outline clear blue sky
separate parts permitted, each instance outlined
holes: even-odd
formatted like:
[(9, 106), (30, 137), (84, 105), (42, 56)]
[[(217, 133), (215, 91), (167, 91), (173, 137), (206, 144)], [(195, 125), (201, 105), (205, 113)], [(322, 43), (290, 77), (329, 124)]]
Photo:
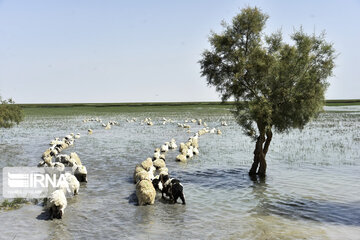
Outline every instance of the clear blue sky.
[(33, 0), (0, 0), (0, 95), (4, 98), (12, 97), (18, 103), (103, 102), (187, 101), (210, 101), (219, 100), (218, 94), (206, 85), (205, 79), (201, 78), (198, 61), (203, 50), (209, 47), (207, 40), (210, 30), (221, 31), (220, 20), (230, 21), (245, 6), (258, 6), (270, 16), (265, 30), (269, 33), (281, 28), (286, 37), (301, 25), (307, 33), (326, 31), (328, 41), (332, 42), (340, 55), (336, 61), (335, 76), (329, 79), (331, 85), (326, 95), (327, 99), (360, 98), (360, 0), (318, 1), (314, 0), (296, 1), (281, 0), (277, 1), (205, 0), (158, 1), (65, 0), (59, 1), (45, 0), (41, 1)]

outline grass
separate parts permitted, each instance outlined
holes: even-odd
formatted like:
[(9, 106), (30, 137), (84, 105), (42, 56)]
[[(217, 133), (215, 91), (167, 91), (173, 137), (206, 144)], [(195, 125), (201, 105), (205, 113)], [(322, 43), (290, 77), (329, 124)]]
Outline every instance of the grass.
[(7, 200), (7, 199), (2, 202), (0, 206), (0, 210), (10, 210), (19, 209), (22, 205), (23, 204), (29, 203), (30, 202), (26, 199), (22, 198), (16, 198), (11, 201)]
[[(47, 103), (41, 104), (17, 104), (24, 108), (49, 108), (82, 107), (98, 108), (105, 107), (123, 107), (127, 108), (140, 107), (181, 107), (188, 106), (197, 107), (212, 106), (212, 107), (216, 106), (220, 106), (224, 107), (228, 106), (232, 106), (234, 102), (229, 101), (224, 103), (220, 102), (161, 102), (127, 103), (57, 103), (45, 104)], [(340, 100), (326, 100), (326, 105), (331, 106), (360, 105), (360, 99), (344, 99)]]
[[(69, 115), (87, 115), (113, 113), (125, 113), (154, 112), (165, 113), (174, 111), (179, 112), (184, 112), (195, 111), (199, 113), (207, 113), (211, 109), (212, 113), (216, 112), (218, 114), (229, 114), (228, 110), (232, 107), (234, 102), (227, 102), (223, 103), (219, 102), (149, 102), (147, 103), (70, 103), (48, 104), (19, 104), (24, 110), (26, 115), (60, 115), (64, 114)], [(346, 100), (326, 100), (326, 106), (337, 106), (360, 105), (360, 99), (350, 99)]]

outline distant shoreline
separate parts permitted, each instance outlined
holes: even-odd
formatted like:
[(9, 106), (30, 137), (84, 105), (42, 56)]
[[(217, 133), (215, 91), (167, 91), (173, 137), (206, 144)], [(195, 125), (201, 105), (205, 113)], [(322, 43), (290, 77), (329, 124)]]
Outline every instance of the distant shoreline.
[[(141, 102), (137, 103), (55, 103), (33, 104), (16, 104), (24, 108), (53, 108), (76, 107), (132, 107), (153, 106), (210, 106), (228, 106), (233, 105), (234, 102), (223, 102), (225, 103), (219, 102)], [(326, 106), (341, 106), (356, 105), (360, 105), (360, 99), (345, 99), (343, 100), (326, 100)]]

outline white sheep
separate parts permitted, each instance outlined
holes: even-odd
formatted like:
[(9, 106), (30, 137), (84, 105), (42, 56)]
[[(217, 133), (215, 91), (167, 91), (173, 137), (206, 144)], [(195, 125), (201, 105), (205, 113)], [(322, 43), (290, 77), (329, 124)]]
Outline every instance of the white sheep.
[(68, 173), (65, 173), (65, 177), (67, 182), (69, 186), (69, 188), (70, 190), (73, 195), (77, 195), (79, 191), (80, 185), (80, 184), (76, 177), (70, 173), (66, 172)]
[(169, 142), (165, 142), (165, 144), (161, 146), (161, 152), (167, 152), (169, 149)]
[(72, 152), (71, 154), (70, 152), (70, 160), (68, 161), (73, 162), (74, 162), (78, 165), (80, 165), (78, 166), (82, 165), (82, 163), (79, 157), (76, 152)]
[(75, 139), (79, 139), (80, 137), (80, 133), (78, 133), (75, 135)]
[(218, 135), (221, 135), (222, 133), (220, 129), (218, 129), (217, 132)]
[(152, 166), (153, 166), (153, 162), (151, 158), (148, 158), (142, 162), (141, 165), (146, 171), (149, 171)]
[(199, 155), (199, 151), (197, 147), (193, 147), (193, 154), (195, 155)]
[(186, 156), (188, 158), (192, 158), (193, 156), (193, 146), (190, 146), (188, 149)]
[(183, 143), (180, 143), (179, 152), (183, 154), (186, 154), (187, 153), (187, 149), (188, 149), (187, 145)]
[(221, 124), (223, 126), (227, 126), (228, 124), (227, 125), (226, 121), (222, 121)]
[(177, 147), (175, 139), (171, 139), (169, 146), (169, 149), (176, 149)]
[(153, 159), (156, 159), (160, 157), (160, 148), (156, 148), (154, 152)]
[(154, 167), (157, 169), (164, 167), (166, 167), (165, 161), (164, 160), (159, 158), (160, 159), (157, 159), (154, 161), (153, 162)]
[(140, 180), (136, 185), (136, 194), (138, 201), (138, 203), (140, 206), (148, 204), (154, 204), (155, 201), (156, 191), (151, 181), (147, 180)]
[(50, 219), (56, 218), (61, 219), (64, 213), (64, 211), (67, 206), (67, 202), (64, 191), (60, 189), (58, 189), (51, 193), (51, 194), (47, 202), (47, 208), (49, 209)]
[(88, 133), (89, 135), (93, 134), (93, 130), (92, 129), (88, 129)]
[(176, 161), (185, 162), (187, 161), (186, 155), (181, 154), (177, 155), (176, 160)]
[(75, 168), (76, 166), (74, 173), (75, 177), (77, 178), (79, 182), (87, 182), (87, 172), (86, 167), (82, 165), (78, 166), (79, 165), (74, 165)]
[(149, 172), (143, 169), (142, 171), (139, 171), (134, 174), (134, 183), (136, 183), (143, 180), (151, 180), (149, 174)]

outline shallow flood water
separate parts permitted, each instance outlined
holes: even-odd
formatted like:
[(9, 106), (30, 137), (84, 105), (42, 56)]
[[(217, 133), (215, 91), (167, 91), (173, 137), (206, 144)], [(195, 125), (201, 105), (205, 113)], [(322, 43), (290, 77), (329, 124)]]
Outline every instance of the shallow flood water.
[[(50, 221), (43, 212), (41, 205), (28, 204), (17, 210), (0, 212), (0, 239), (230, 239), (360, 239), (360, 107), (343, 108), (330, 107), (302, 131), (293, 130), (286, 134), (275, 134), (268, 153), (268, 174), (265, 180), (249, 178), (247, 171), (251, 165), (255, 143), (245, 136), (226, 108), (198, 107), (151, 108), (139, 107), (133, 109), (89, 108), (75, 109), (26, 109), (25, 121), (11, 129), (0, 129), (0, 167), (11, 166), (36, 166), (44, 150), (49, 147), (48, 142), (55, 137), (62, 137), (70, 133), (81, 133), (81, 138), (77, 139), (74, 146), (67, 149), (63, 153), (77, 152), (88, 171), (88, 183), (82, 185), (79, 195), (69, 200), (63, 219)], [(185, 129), (177, 127), (177, 123), (192, 118), (201, 118), (211, 127), (221, 128), (223, 135), (205, 134), (199, 138), (200, 155), (192, 158), (185, 164), (174, 162), (178, 151), (169, 151), (166, 156), (166, 163), (170, 174), (183, 182), (187, 204), (169, 204), (157, 197), (154, 206), (137, 206), (132, 176), (135, 165), (153, 154), (154, 149), (173, 138), (179, 143), (187, 140), (201, 126), (191, 123), (191, 133), (186, 133)], [(98, 122), (83, 123), (82, 119), (99, 116), (104, 122), (111, 120), (117, 121), (121, 124), (106, 131)], [(153, 118), (154, 126), (139, 125), (145, 117)], [(174, 123), (162, 124), (162, 117), (174, 119)], [(87, 128), (94, 129), (93, 135), (87, 135)], [(139, 121), (131, 123), (125, 121), (135, 117)], [(226, 120), (229, 126), (220, 126), (221, 120)]]

